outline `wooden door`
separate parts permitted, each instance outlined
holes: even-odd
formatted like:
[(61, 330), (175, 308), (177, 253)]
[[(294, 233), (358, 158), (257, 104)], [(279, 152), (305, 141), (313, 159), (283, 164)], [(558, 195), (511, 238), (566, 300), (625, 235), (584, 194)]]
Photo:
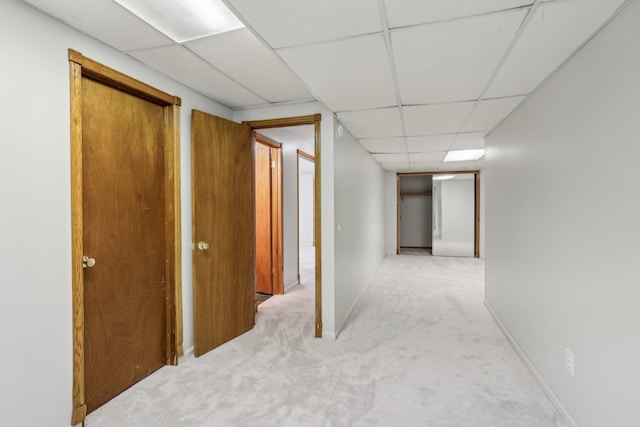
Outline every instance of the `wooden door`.
[(82, 210), (84, 254), (95, 260), (95, 266), (84, 268), (84, 341), (86, 406), (89, 412), (166, 364), (167, 353), (165, 220), (164, 113), (162, 106), (84, 77), (82, 83)]
[(255, 167), (256, 229), (256, 290), (261, 293), (268, 294), (273, 294), (273, 275), (272, 232), (272, 169), (271, 148), (257, 141), (254, 148)]
[(192, 192), (193, 214), (193, 240), (195, 244), (193, 259), (194, 303), (194, 354), (199, 356), (249, 330), (254, 326), (255, 274), (255, 245), (253, 170), (251, 132), (250, 127), (194, 110), (192, 114)]

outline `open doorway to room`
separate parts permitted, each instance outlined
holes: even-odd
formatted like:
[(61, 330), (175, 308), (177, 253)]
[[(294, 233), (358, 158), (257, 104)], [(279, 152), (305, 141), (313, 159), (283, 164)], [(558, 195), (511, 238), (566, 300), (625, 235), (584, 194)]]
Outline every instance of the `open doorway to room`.
[(479, 237), (480, 213), (479, 171), (467, 171), (411, 173), (398, 173), (397, 194), (397, 254), (447, 256), (479, 257), (480, 235)]
[[(262, 128), (260, 124), (249, 123), (254, 128), (256, 156), (258, 160), (261, 142), (268, 141), (273, 150), (276, 146), (280, 157), (280, 164), (273, 162), (273, 152), (271, 159), (271, 172), (263, 172), (264, 180), (271, 179), (272, 183), (278, 181), (281, 195), (278, 202), (273, 196), (275, 191), (271, 191), (272, 208), (267, 210), (272, 214), (280, 212), (280, 228), (271, 227), (271, 235), (280, 241), (280, 249), (273, 245), (256, 243), (257, 259), (271, 259), (271, 274), (273, 278), (273, 291), (269, 293), (257, 288), (257, 306), (272, 295), (284, 294), (299, 285), (316, 286), (316, 269), (319, 253), (315, 244), (316, 228), (318, 224), (315, 211), (317, 193), (315, 162), (317, 125), (313, 123), (296, 125), (285, 123), (281, 125)], [(265, 218), (269, 215), (259, 213), (260, 208), (256, 205), (257, 224), (259, 228), (259, 217)], [(256, 203), (260, 198), (260, 185), (256, 180)], [(316, 336), (320, 332), (316, 324)], [(256, 173), (260, 166), (256, 163)], [(303, 210), (299, 207), (302, 200)], [(302, 177), (299, 173), (302, 166)], [(301, 234), (304, 240), (301, 245)], [(281, 175), (278, 179), (276, 171)], [(316, 309), (320, 305), (316, 302)], [(319, 289), (316, 287), (316, 296)]]

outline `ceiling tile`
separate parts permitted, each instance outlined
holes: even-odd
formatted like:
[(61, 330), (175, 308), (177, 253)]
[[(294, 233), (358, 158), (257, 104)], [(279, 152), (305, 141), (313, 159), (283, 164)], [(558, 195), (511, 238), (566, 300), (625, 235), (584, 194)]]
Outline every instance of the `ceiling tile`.
[(506, 98), (490, 99), (480, 101), (468, 121), (465, 125), (463, 130), (469, 132), (484, 131), (488, 131), (494, 128), (495, 126), (515, 109), (524, 98), (524, 96), (515, 96)]
[(533, 0), (484, 0), (480, 1), (458, 0), (425, 0), (417, 1), (395, 0), (384, 0), (389, 26), (393, 28), (446, 20), (482, 14), (524, 6), (533, 4)]
[(441, 162), (444, 158), (447, 152), (443, 151), (443, 152), (418, 153), (409, 153), (409, 159), (412, 164), (414, 163), (435, 162)]
[(439, 170), (437, 169), (441, 166), (441, 162), (413, 162), (412, 161), (411, 166), (412, 171), (426, 172)]
[(442, 162), (438, 170), (443, 171), (452, 171), (465, 170), (473, 166), (478, 161), (457, 161), (453, 162)]
[(358, 138), (397, 137), (403, 135), (403, 132), (399, 109), (396, 107), (371, 110), (345, 112), (337, 114), (338, 118), (354, 137)]
[(406, 172), (411, 171), (411, 168), (408, 162), (393, 162), (391, 163), (381, 163), (381, 165), (385, 170), (389, 171)]
[(265, 100), (257, 96), (213, 68), (201, 59), (182, 46), (170, 46), (172, 47), (158, 48), (130, 53), (130, 55), (138, 59), (152, 68), (177, 80), (197, 91), (231, 108), (266, 104)]
[(407, 161), (407, 154), (372, 154), (373, 158), (380, 163), (398, 163)]
[(486, 94), (488, 98), (528, 94), (578, 48), (590, 35), (594, 33), (613, 12), (622, 4), (624, 0), (583, 0), (579, 1), (561, 1), (546, 3), (539, 7), (534, 16), (525, 29)]
[(409, 152), (430, 152), (447, 151), (453, 142), (456, 135), (454, 134), (447, 134), (445, 135), (422, 136), (414, 137), (407, 137), (407, 143)]
[(517, 10), (396, 30), (392, 31), (391, 37), (402, 103), (406, 105), (442, 103), (473, 100), (478, 99), (493, 74), (527, 12), (523, 10)]
[(486, 132), (470, 132), (468, 133), (461, 133), (456, 136), (454, 141), (449, 150), (461, 150), (480, 149), (485, 148), (485, 136)]
[(396, 96), (388, 57), (384, 40), (380, 34), (302, 47), (282, 49), (277, 51), (293, 71), (297, 73), (315, 95), (334, 111), (362, 110), (396, 105)]
[(360, 142), (363, 146), (367, 150), (372, 153), (405, 153), (406, 149), (404, 139), (400, 137), (396, 138), (382, 138), (364, 139), (360, 139)]
[(404, 107), (403, 112), (405, 120), (406, 131), (408, 136), (433, 135), (438, 135), (454, 133), (458, 132), (472, 109), (474, 102), (462, 102), (457, 103), (430, 105), (412, 106)]
[(185, 46), (218, 69), (255, 93), (270, 102), (302, 101), (315, 98), (304, 88), (302, 83), (297, 77), (276, 54), (263, 45), (248, 29), (244, 28), (200, 39), (185, 44)]
[(28, 3), (46, 12), (72, 27), (121, 51), (127, 51), (173, 44), (172, 40), (112, 0), (24, 0)]
[(228, 4), (240, 14), (247, 24), (260, 34), (269, 45), (275, 48), (293, 46), (371, 33), (381, 31), (381, 23), (377, 0), (331, 0), (315, 1), (281, 0), (258, 1), (252, 0), (228, 0)]

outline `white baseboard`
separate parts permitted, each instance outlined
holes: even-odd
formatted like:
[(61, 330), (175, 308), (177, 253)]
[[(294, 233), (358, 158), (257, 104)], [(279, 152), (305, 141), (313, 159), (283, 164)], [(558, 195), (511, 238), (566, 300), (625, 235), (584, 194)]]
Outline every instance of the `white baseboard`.
[(324, 332), (324, 330), (323, 329), (322, 338), (320, 339), (335, 340), (337, 336), (335, 333)]
[(528, 357), (494, 311), (488, 302), (484, 299), (484, 304), (500, 328), (511, 345), (533, 376), (556, 409), (570, 426), (574, 427), (578, 427), (578, 425), (560, 400)]
[(194, 357), (194, 346), (191, 346), (191, 347), (187, 349), (184, 351), (184, 355), (180, 358), (187, 358)]
[(300, 283), (299, 281), (295, 281), (291, 283), (286, 285), (285, 286), (284, 291), (285, 295), (286, 293), (291, 291), (295, 287), (300, 285)]

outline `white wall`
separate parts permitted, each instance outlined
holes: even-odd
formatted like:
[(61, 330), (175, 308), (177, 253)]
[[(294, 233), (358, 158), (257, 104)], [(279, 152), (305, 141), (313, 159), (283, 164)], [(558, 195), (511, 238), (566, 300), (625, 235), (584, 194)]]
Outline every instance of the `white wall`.
[[(314, 172), (300, 172), (299, 183), (299, 244), (301, 247), (306, 246), (313, 246), (314, 242), (314, 232), (313, 228), (314, 210), (313, 189), (314, 191)], [(305, 162), (310, 163), (308, 160), (300, 159), (300, 163)]]
[(238, 110), (234, 111), (234, 120), (238, 122), (256, 120), (261, 120), (321, 114), (321, 167), (321, 213), (322, 231), (321, 235), (322, 241), (322, 308), (323, 336), (330, 337), (335, 336), (334, 283), (334, 229), (333, 225), (334, 211), (334, 178), (333, 174), (334, 124), (333, 114), (317, 101), (301, 104), (292, 104), (260, 108)]
[(350, 133), (346, 129), (343, 135), (336, 138), (334, 158), (335, 196), (335, 322), (338, 334), (341, 330), (354, 303), (385, 257), (384, 170)]
[(386, 254), (396, 254), (397, 248), (397, 206), (398, 178), (396, 172), (385, 172), (384, 179), (384, 198), (385, 220), (385, 224), (384, 228), (385, 232), (385, 250)]
[(3, 154), (0, 158), (0, 192), (2, 196), (0, 254), (3, 286), (0, 301), (0, 340), (3, 346), (3, 359), (0, 369), (0, 411), (3, 425), (46, 426), (67, 426), (71, 421), (72, 346), (71, 293), (70, 120), (68, 48), (72, 48), (89, 57), (141, 80), (157, 88), (182, 98), (181, 116), (183, 267), (183, 289), (186, 347), (193, 345), (191, 284), (190, 109), (195, 108), (229, 118), (231, 111), (203, 97), (110, 48), (82, 35), (24, 4), (13, 0), (3, 0), (0, 16), (0, 49), (4, 59), (0, 81), (0, 91), (4, 97), (0, 110)]
[(298, 260), (299, 256), (298, 249), (298, 178), (297, 174), (298, 162), (297, 148), (309, 153), (313, 153), (314, 145), (313, 141), (309, 142), (301, 140), (296, 142), (292, 140), (282, 145), (283, 163), (283, 276), (283, 280), (285, 287), (298, 283)]
[[(640, 198), (637, 186), (640, 182), (640, 56), (637, 49), (640, 36), (640, 0), (632, 2), (574, 57), (550, 78), (487, 138), (486, 193), (486, 300), (548, 385), (581, 427), (636, 426), (640, 417), (639, 393), (640, 375), (640, 243)], [(575, 376), (570, 376), (565, 369), (565, 347), (575, 353)]]

